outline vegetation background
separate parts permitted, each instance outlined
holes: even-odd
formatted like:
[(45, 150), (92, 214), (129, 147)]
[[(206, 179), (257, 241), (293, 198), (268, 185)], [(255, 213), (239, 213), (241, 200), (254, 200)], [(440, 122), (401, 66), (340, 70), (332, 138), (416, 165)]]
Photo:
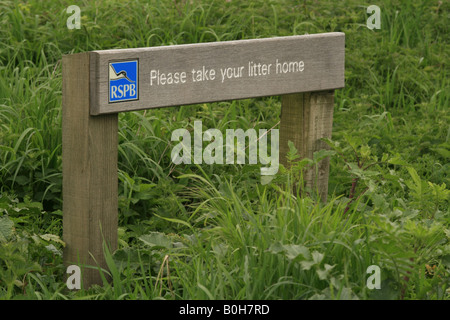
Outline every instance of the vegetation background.
[[(0, 299), (450, 299), (450, 258), (449, 171), (450, 145), (449, 104), (450, 2), (433, 0), (325, 1), (304, 0), (254, 1), (217, 0), (42, 1), (0, 1)], [(275, 180), (265, 185), (260, 184), (259, 165), (174, 165), (170, 159), (172, 131), (179, 128), (192, 129), (194, 119), (202, 120), (204, 127), (221, 129), (277, 128), (280, 110), (280, 97), (262, 98), (124, 113), (119, 115), (119, 249), (113, 253), (105, 251), (113, 281), (87, 290), (68, 291), (64, 279), (66, 270), (62, 262), (61, 135), (61, 57), (65, 54), (103, 49), (144, 47), (318, 33), (334, 31), (346, 32), (346, 87), (336, 91), (333, 130), (329, 195), (326, 204), (318, 201), (314, 191), (301, 188), (301, 169), (316, 163), (324, 154), (319, 152), (314, 159), (300, 161), (293, 147), (288, 157), (293, 164), (291, 170), (281, 169)], [(381, 8), (381, 29), (368, 30), (366, 8), (373, 3)], [(381, 290), (371, 290), (366, 285), (369, 265), (378, 265), (381, 271)], [(67, 30), (68, 8), (73, 3), (81, 8), (81, 29)]]

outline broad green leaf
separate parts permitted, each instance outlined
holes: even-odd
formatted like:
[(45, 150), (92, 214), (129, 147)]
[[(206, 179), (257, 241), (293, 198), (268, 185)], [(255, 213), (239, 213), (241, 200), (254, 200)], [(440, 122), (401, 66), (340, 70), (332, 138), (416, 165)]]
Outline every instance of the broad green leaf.
[(50, 234), (43, 234), (45, 235), (40, 235), (40, 239), (41, 238), (46, 241), (52, 241), (60, 244), (65, 247), (65, 242), (61, 240), (59, 236), (58, 235)]
[(308, 260), (310, 261), (301, 261), (300, 264), (302, 268), (302, 270), (310, 270), (312, 266), (314, 266), (316, 263), (314, 261)]
[(46, 249), (50, 251), (54, 254), (60, 256), (62, 255), (61, 251), (56, 248), (53, 244), (52, 244), (45, 246)]
[(288, 244), (284, 245), (278, 242), (271, 245), (268, 250), (273, 253), (277, 254), (280, 253), (284, 253), (287, 258), (291, 260), (297, 259), (297, 258), (301, 257), (308, 260), (311, 256), (308, 248), (302, 245)]
[(324, 158), (335, 155), (337, 153), (335, 152), (336, 151), (323, 149), (315, 152), (314, 151), (313, 158), (314, 163), (317, 163), (324, 159)]
[(14, 223), (12, 220), (5, 216), (1, 217), (0, 218), (0, 242), (5, 242), (9, 241), (13, 233), (14, 229)]
[(317, 251), (315, 251), (311, 253), (312, 261), (309, 257), (307, 261), (301, 261), (300, 263), (303, 270), (310, 270), (311, 267), (315, 265), (319, 265), (323, 259), (325, 255)]
[(312, 256), (313, 260), (316, 264), (320, 264), (320, 263), (323, 259), (324, 258), (324, 254), (321, 253), (317, 251), (313, 251), (315, 252), (312, 252)]
[(362, 169), (358, 167), (359, 166), (355, 163), (348, 163), (348, 165), (350, 168), (350, 173), (355, 175), (359, 177), (362, 177), (364, 173)]
[(309, 249), (306, 247), (302, 245), (295, 245), (291, 244), (293, 245), (284, 245), (284, 247), (286, 254), (287, 258), (292, 260), (296, 259), (300, 256), (301, 256), (305, 259), (309, 259), (310, 255)]
[(268, 251), (272, 253), (276, 254), (280, 253), (284, 251), (284, 246), (279, 242), (275, 242), (277, 243), (273, 243), (269, 248)]
[(163, 233), (157, 232), (151, 232), (151, 233), (140, 236), (139, 239), (140, 240), (147, 245), (151, 247), (158, 248), (170, 248), (172, 247), (172, 243), (170, 239)]
[(333, 269), (335, 265), (332, 266), (328, 264), (324, 264), (324, 269), (317, 269), (316, 271), (318, 275), (321, 280), (325, 280), (327, 279), (330, 272)]

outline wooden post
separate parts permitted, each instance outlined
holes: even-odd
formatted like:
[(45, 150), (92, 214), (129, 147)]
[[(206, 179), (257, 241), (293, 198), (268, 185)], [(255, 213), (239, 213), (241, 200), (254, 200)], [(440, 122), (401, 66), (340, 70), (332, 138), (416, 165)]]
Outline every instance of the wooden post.
[[(284, 95), (282, 97), (282, 104), (280, 130), (280, 163), (287, 166), (286, 156), (288, 151), (288, 140), (292, 141), (297, 149), (301, 158), (308, 158), (313, 159), (314, 152), (324, 149), (328, 149), (328, 145), (320, 140), (322, 138), (331, 138), (333, 118), (334, 98), (334, 91), (320, 91), (316, 92), (312, 92)], [(318, 191), (322, 200), (326, 201), (328, 189), (329, 157), (319, 163), (317, 176), (316, 174), (316, 167), (306, 171), (304, 175), (305, 186)]]
[(112, 251), (117, 248), (118, 192), (117, 156), (118, 152), (118, 114), (96, 116), (90, 116), (90, 57), (89, 52), (63, 56), (63, 108), (62, 119), (63, 203), (63, 238), (66, 244), (64, 252), (64, 260), (66, 265), (76, 264), (81, 267), (84, 287), (87, 288), (93, 284), (101, 284), (101, 278), (98, 270), (84, 267), (85, 265), (106, 267), (103, 251), (103, 238)]

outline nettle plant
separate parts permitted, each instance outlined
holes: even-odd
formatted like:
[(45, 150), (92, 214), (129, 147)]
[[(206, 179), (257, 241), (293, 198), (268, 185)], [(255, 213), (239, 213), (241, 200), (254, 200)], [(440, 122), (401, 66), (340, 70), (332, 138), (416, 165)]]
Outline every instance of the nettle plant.
[(348, 190), (345, 190), (346, 198), (341, 195), (342, 201), (347, 201), (346, 212), (350, 209), (351, 204), (360, 198), (369, 191), (373, 192), (377, 189), (377, 185), (384, 184), (380, 165), (389, 163), (388, 155), (384, 154), (381, 160), (375, 155), (373, 155), (369, 146), (363, 144), (355, 138), (347, 136), (345, 148), (341, 146), (340, 142), (329, 139), (321, 139), (331, 147), (331, 150), (321, 150), (314, 153), (313, 159), (305, 158), (301, 159), (297, 149), (291, 141), (288, 142), (289, 148), (287, 155), (287, 160), (289, 164), (289, 170), (283, 169), (283, 172), (288, 173), (288, 184), (294, 190), (302, 190), (314, 197), (314, 187), (310, 188), (303, 186), (304, 170), (311, 167), (315, 168), (317, 173), (319, 162), (328, 157), (332, 157), (337, 155), (344, 164), (343, 167), (345, 172), (350, 174), (351, 178), (351, 184)]
[[(343, 169), (351, 175), (351, 184), (347, 194), (347, 202), (346, 213), (364, 194), (371, 197), (372, 209), (378, 209), (382, 212), (388, 209), (391, 203), (404, 208), (410, 206), (419, 212), (423, 218), (434, 219), (436, 215), (442, 216), (450, 198), (450, 192), (445, 183), (437, 184), (422, 179), (414, 168), (398, 154), (392, 155), (385, 153), (380, 157), (373, 149), (359, 137), (354, 135), (345, 135), (345, 147), (340, 142), (327, 139), (322, 139), (328, 144), (338, 157)], [(404, 197), (408, 196), (409, 201), (406, 205)], [(396, 201), (387, 201), (391, 199)]]
[[(379, 157), (370, 145), (364, 143), (359, 136), (344, 135), (345, 147), (336, 141), (324, 139), (337, 156), (337, 161), (350, 176), (351, 182), (346, 198), (341, 199), (347, 203), (343, 214), (361, 212), (371, 231), (367, 238), (367, 245), (374, 258), (387, 275), (384, 281), (397, 288), (386, 294), (396, 294), (398, 298), (404, 298), (411, 289), (415, 287), (417, 297), (422, 298), (430, 294), (441, 297), (448, 287), (448, 279), (449, 235), (449, 231), (443, 222), (448, 214), (448, 205), (450, 193), (445, 183), (439, 185), (421, 178), (415, 169), (398, 155), (393, 156), (386, 153)], [(426, 270), (431, 264), (440, 272), (440, 276), (425, 277)], [(368, 196), (363, 203), (363, 196)]]
[(299, 159), (302, 157), (299, 154), (297, 149), (292, 141), (288, 141), (288, 146), (289, 150), (286, 155), (288, 165), (288, 169), (281, 165), (281, 169), (282, 175), (275, 181), (283, 181), (286, 185), (290, 192), (299, 196), (310, 195), (308, 196), (320, 198), (320, 196), (314, 186), (306, 186), (304, 176), (306, 170), (310, 168), (315, 168), (315, 172), (317, 177), (319, 162), (326, 158), (335, 154), (335, 151), (331, 150), (320, 150), (313, 153), (313, 159), (305, 158)]
[(356, 202), (365, 194), (370, 193), (374, 204), (382, 205), (379, 198), (380, 187), (389, 181), (394, 182), (398, 187), (403, 188), (401, 181), (394, 170), (389, 170), (389, 164), (406, 164), (397, 158), (392, 158), (387, 154), (383, 154), (381, 158), (372, 152), (371, 147), (367, 144), (363, 143), (361, 138), (347, 134), (344, 138), (346, 143), (343, 147), (340, 142), (329, 139), (322, 139), (328, 144), (338, 157), (341, 163), (343, 162), (343, 168), (351, 177), (351, 184), (347, 194), (347, 204), (345, 212), (349, 210), (352, 204)]

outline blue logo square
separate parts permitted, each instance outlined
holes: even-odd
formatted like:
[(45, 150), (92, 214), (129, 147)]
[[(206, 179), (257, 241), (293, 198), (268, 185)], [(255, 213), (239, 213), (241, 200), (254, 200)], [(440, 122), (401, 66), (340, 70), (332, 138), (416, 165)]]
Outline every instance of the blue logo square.
[(116, 102), (138, 100), (138, 94), (139, 90), (138, 85), (138, 60), (129, 60), (131, 61), (109, 62), (109, 103)]

